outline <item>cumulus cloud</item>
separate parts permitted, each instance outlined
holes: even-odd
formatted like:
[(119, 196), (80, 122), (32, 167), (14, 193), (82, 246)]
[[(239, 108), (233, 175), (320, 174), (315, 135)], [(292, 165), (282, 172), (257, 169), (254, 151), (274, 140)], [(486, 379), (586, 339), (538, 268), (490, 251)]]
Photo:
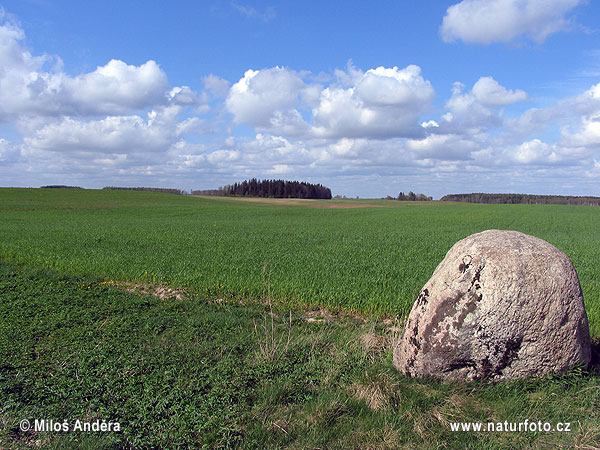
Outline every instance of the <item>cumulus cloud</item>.
[(17, 161), (20, 155), (20, 151), (18, 147), (14, 144), (4, 139), (0, 138), (0, 160), (3, 164), (7, 164), (12, 163)]
[(425, 138), (417, 140), (415, 139), (410, 139), (406, 141), (406, 147), (413, 152), (415, 158), (419, 160), (428, 159), (442, 160), (446, 161), (463, 160), (469, 159), (471, 152), (475, 151), (479, 149), (478, 143), (458, 135), (448, 134), (443, 135), (430, 135)]
[(47, 125), (39, 129), (31, 136), (24, 139), (26, 147), (37, 150), (83, 153), (141, 153), (165, 151), (177, 140), (176, 118), (179, 111), (177, 107), (163, 108), (160, 112), (152, 111), (146, 119), (137, 115), (127, 116), (109, 116), (104, 119), (84, 121), (66, 117), (59, 121)]
[(509, 90), (502, 86), (493, 78), (488, 76), (479, 78), (470, 91), (465, 92), (465, 85), (458, 82), (454, 83), (451, 97), (445, 105), (449, 111), (443, 116), (442, 129), (451, 129), (455, 131), (461, 130), (465, 132), (475, 132), (480, 129), (485, 129), (501, 123), (502, 110), (498, 111), (497, 107), (509, 105), (526, 99), (528, 94), (521, 90)]
[(380, 67), (363, 72), (350, 66), (344, 75), (338, 73), (339, 84), (334, 83), (324, 88), (319, 85), (306, 83), (299, 73), (281, 67), (259, 70), (248, 70), (244, 77), (232, 86), (226, 101), (227, 109), (233, 114), (234, 122), (247, 124), (261, 131), (294, 136), (332, 138), (368, 136), (384, 137), (403, 136), (416, 136), (422, 134), (422, 129), (419, 125), (419, 116), (431, 106), (435, 93), (430, 82), (424, 79), (419, 66), (411, 65), (403, 69)]
[(567, 15), (576, 7), (584, 2), (584, 0), (464, 0), (447, 8), (440, 31), (443, 40), (449, 42), (460, 40), (470, 43), (487, 44), (495, 42), (508, 42), (518, 37), (525, 36), (539, 43), (543, 42), (551, 34), (568, 29), (571, 22)]
[(46, 56), (34, 56), (22, 45), (26, 33), (16, 24), (0, 16), (0, 99), (0, 121), (8, 122), (22, 116), (88, 116), (108, 114), (120, 115), (132, 111), (170, 103), (190, 105), (200, 102), (197, 96), (188, 86), (169, 88), (167, 76), (155, 61), (150, 60), (138, 66), (129, 65), (122, 61), (113, 59), (106, 64), (98, 67), (92, 72), (72, 77), (63, 72), (61, 58)]
[[(525, 91), (503, 86), (491, 76), (480, 77), (471, 88), (457, 82), (441, 111), (434, 108), (435, 91), (418, 66), (380, 67), (363, 70), (351, 65), (326, 76), (280, 67), (246, 71), (234, 84), (215, 75), (204, 76), (200, 92), (186, 86), (171, 86), (160, 65), (152, 60), (137, 66), (114, 59), (88, 73), (72, 76), (64, 73), (59, 57), (35, 56), (23, 45), (24, 34), (19, 26), (0, 18), (0, 120), (10, 124), (3, 128), (21, 135), (22, 140), (11, 142), (0, 138), (0, 177), (8, 184), (71, 184), (95, 187), (111, 184), (146, 184), (178, 187), (209, 188), (250, 177), (281, 176), (325, 183), (346, 194), (359, 194), (365, 186), (378, 186), (370, 196), (417, 189), (433, 196), (455, 190), (526, 190), (540, 181), (556, 186), (569, 176), (576, 177), (580, 186), (596, 186), (600, 163), (600, 83), (574, 97), (562, 99), (550, 106), (533, 108), (516, 117), (504, 118), (503, 107), (529, 99)], [(243, 133), (231, 132), (238, 124), (252, 127), (254, 136), (243, 126)]]
[(600, 82), (592, 87), (582, 95), (578, 96), (571, 102), (565, 102), (570, 104), (579, 111), (584, 110), (586, 112), (579, 117), (579, 123), (574, 126), (575, 130), (563, 129), (562, 143), (568, 147), (592, 149), (596, 151), (600, 151)]
[(57, 90), (64, 96), (64, 103), (84, 112), (114, 113), (132, 109), (139, 109), (163, 102), (168, 83), (166, 75), (155, 62), (151, 60), (139, 66), (128, 65), (122, 61), (116, 60), (111, 60), (104, 66), (100, 66), (93, 72), (73, 78), (64, 78), (64, 86), (59, 86)]
[(549, 162), (556, 162), (559, 158), (557, 154), (551, 146), (538, 139), (534, 139), (534, 140), (522, 143), (509, 151), (510, 155), (516, 162), (528, 164), (532, 163)]
[(418, 122), (419, 115), (428, 109), (435, 96), (435, 92), (430, 82), (422, 78), (420, 66), (411, 65), (403, 69), (379, 67), (375, 69), (370, 69), (359, 76), (355, 70), (351, 75), (355, 81), (352, 87), (327, 87), (322, 91), (319, 105), (313, 110), (314, 128), (315, 135), (324, 137), (361, 136), (414, 136), (420, 133)]
[(268, 69), (246, 71), (243, 78), (233, 85), (226, 100), (226, 106), (233, 115), (234, 123), (244, 123), (259, 129), (270, 129), (289, 126), (288, 132), (292, 131), (296, 125), (301, 125), (303, 121), (299, 120), (299, 114), (296, 109), (300, 102), (300, 96), (305, 84), (296, 72), (282, 67), (276, 67)]
[(214, 96), (220, 98), (225, 98), (228, 93), (230, 85), (229, 81), (217, 76), (213, 74), (209, 74), (203, 78), (204, 87), (208, 91)]
[(477, 101), (481, 104), (487, 106), (503, 106), (515, 103), (527, 99), (527, 94), (521, 90), (509, 90), (500, 85), (494, 78), (487, 76), (489, 77), (481, 77), (475, 84), (472, 89), (472, 92)]

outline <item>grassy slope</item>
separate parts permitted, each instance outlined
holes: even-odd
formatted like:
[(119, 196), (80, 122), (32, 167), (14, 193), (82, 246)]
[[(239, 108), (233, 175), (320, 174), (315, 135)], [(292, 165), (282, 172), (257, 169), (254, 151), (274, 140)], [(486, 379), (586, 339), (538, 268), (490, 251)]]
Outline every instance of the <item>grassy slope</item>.
[(492, 228), (514, 229), (548, 240), (569, 255), (579, 273), (593, 336), (600, 337), (600, 275), (596, 267), (600, 256), (600, 208), (553, 205), (481, 205), (376, 201), (307, 201), (306, 205), (380, 204), (388, 207), (328, 209), (220, 199), (193, 198), (155, 193), (120, 191), (0, 189), (0, 256), (12, 261), (79, 275), (92, 275), (121, 280), (135, 280), (187, 287), (198, 293), (223, 297), (255, 297), (262, 292), (262, 268), (267, 263), (273, 296), (289, 305), (309, 305), (391, 315), (405, 314), (410, 308), (417, 293), (454, 242), (472, 233)]
[[(135, 295), (91, 276), (84, 278), (0, 262), (0, 448), (79, 448), (326, 449), (517, 449), (598, 448), (600, 444), (600, 392), (597, 376), (574, 373), (545, 379), (494, 384), (446, 384), (403, 378), (392, 368), (389, 352), (375, 342), (391, 337), (391, 331), (381, 324), (346, 318), (310, 323), (300, 311), (292, 311), (291, 329), (286, 310), (275, 310), (276, 342), (283, 338), (273, 359), (261, 354), (259, 342), (265, 344), (264, 333), (255, 334), (254, 321), (260, 322), (269, 310), (256, 303), (244, 306), (231, 301), (212, 304), (201, 296), (178, 300)], [(552, 423), (571, 422), (571, 433), (450, 432), (449, 421), (520, 422), (526, 419)], [(52, 433), (20, 432), (19, 420), (35, 419), (120, 421), (121, 433)], [(291, 339), (286, 351), (288, 329)]]

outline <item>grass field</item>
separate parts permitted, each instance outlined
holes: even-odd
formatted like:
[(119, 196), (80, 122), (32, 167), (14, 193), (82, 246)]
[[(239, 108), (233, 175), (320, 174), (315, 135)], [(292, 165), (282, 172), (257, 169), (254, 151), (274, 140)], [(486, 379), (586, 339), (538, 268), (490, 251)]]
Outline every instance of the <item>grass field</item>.
[[(599, 208), (540, 205), (475, 205), (428, 203), (419, 204), (372, 200), (318, 201), (251, 201), (186, 197), (142, 192), (0, 189), (0, 448), (397, 449), (600, 449), (600, 377), (580, 370), (541, 379), (490, 384), (480, 383), (449, 384), (404, 378), (392, 367), (390, 347), (399, 330), (395, 319), (406, 314), (418, 292), (451, 245), (460, 238), (488, 228), (514, 229), (546, 239), (570, 255), (579, 274), (594, 339), (600, 337)], [(526, 419), (551, 423), (570, 422), (572, 432), (451, 432), (450, 422), (520, 422)], [(120, 421), (119, 433), (40, 432), (19, 430), (21, 419)], [(158, 286), (166, 296), (144, 295)]]
[(264, 202), (187, 197), (147, 192), (31, 189), (0, 189), (0, 256), (10, 261), (77, 275), (93, 275), (110, 279), (136, 281), (188, 288), (197, 293), (227, 297), (253, 298), (259, 295), (263, 287), (263, 266), (267, 265), (273, 297), (287, 305), (319, 306), (369, 314), (404, 315), (409, 310), (418, 292), (451, 246), (458, 240), (476, 232), (492, 228), (517, 230), (547, 240), (568, 254), (578, 271), (589, 316), (592, 335), (600, 338), (600, 272), (597, 268), (600, 257), (600, 208), (559, 205), (490, 205), (398, 202), (378, 200), (298, 201), (283, 200)]

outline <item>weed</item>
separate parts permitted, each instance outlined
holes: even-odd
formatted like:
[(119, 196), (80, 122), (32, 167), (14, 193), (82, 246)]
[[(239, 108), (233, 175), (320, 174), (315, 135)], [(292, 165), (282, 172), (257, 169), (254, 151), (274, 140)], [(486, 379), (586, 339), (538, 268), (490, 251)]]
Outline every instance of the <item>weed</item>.
[(270, 281), (271, 273), (267, 273), (267, 262), (262, 267), (263, 287), (263, 304), (266, 304), (267, 308), (263, 313), (260, 326), (253, 320), (255, 336), (258, 343), (261, 355), (268, 361), (272, 361), (278, 357), (286, 354), (289, 349), (292, 330), (292, 313), (290, 309), (289, 313), (289, 319), (287, 323), (287, 337), (285, 332), (278, 336), (278, 328), (280, 327), (275, 325), (275, 318), (278, 317), (273, 311), (273, 303), (271, 295)]

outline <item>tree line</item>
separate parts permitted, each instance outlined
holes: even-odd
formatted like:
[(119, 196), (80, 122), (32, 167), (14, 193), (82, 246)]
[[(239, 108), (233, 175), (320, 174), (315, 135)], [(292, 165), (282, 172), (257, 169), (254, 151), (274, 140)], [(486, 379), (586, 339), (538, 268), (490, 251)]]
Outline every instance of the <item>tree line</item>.
[(498, 194), (476, 193), (468, 194), (452, 194), (442, 197), (440, 201), (448, 201), (474, 203), (501, 204), (562, 204), (575, 205), (600, 206), (600, 197), (584, 196), (539, 195), (521, 194)]
[(123, 187), (107, 186), (102, 188), (105, 190), (131, 190), (138, 191), (159, 192), (173, 194), (182, 195), (186, 193), (179, 189), (162, 188), (142, 187)]
[(432, 201), (432, 197), (421, 193), (419, 194), (415, 194), (414, 192), (410, 191), (408, 192), (410, 193), (406, 194), (404, 192), (400, 192), (397, 197), (387, 196), (386, 199), (388, 200), (411, 201)]
[(241, 182), (223, 186), (215, 190), (196, 190), (192, 191), (192, 195), (231, 196), (244, 196), (274, 198), (291, 198), (314, 199), (332, 199), (331, 189), (320, 184), (313, 184), (305, 182), (278, 180), (259, 180), (253, 178)]

